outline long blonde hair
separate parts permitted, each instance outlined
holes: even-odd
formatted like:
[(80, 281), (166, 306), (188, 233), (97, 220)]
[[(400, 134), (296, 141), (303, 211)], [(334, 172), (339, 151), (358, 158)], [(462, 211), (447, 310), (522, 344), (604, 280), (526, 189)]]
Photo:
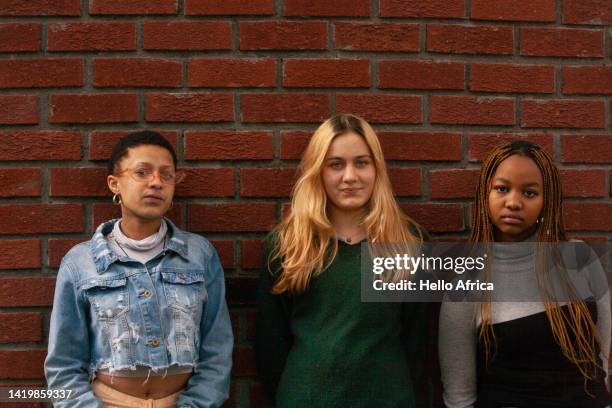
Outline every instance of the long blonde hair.
[[(481, 243), (489, 243), (494, 241), (494, 230), (489, 216), (488, 199), (492, 179), (501, 162), (514, 154), (530, 158), (537, 166), (542, 174), (543, 184), (543, 205), (535, 238), (536, 249), (547, 247), (556, 248), (554, 244), (567, 240), (562, 214), (562, 190), (559, 172), (550, 156), (538, 145), (525, 141), (506, 142), (493, 149), (482, 164), (472, 215), (473, 225), (470, 237), (470, 242)], [(577, 294), (560, 256), (554, 259), (567, 299), (568, 312), (563, 312), (558, 301), (550, 298), (546, 282), (550, 279), (547, 275), (551, 270), (543, 254), (550, 251), (536, 250), (536, 266), (535, 271), (541, 299), (555, 340), (559, 345), (564, 356), (576, 366), (586, 381), (595, 377), (594, 368), (601, 365), (596, 350), (598, 334), (595, 324), (584, 301)], [(496, 342), (491, 323), (492, 317), (490, 301), (484, 301), (480, 303), (481, 323), (479, 334), (484, 346), (487, 362)], [(544, 246), (544, 242), (552, 244)]]
[(285, 292), (292, 294), (302, 293), (307, 289), (312, 278), (322, 273), (336, 257), (338, 248), (335, 231), (327, 213), (327, 198), (324, 188), (321, 174), (327, 153), (334, 138), (345, 133), (354, 133), (363, 137), (371, 152), (376, 173), (372, 195), (361, 223), (365, 230), (370, 243), (420, 243), (423, 238), (414, 236), (409, 230), (411, 225), (415, 231), (420, 231), (416, 223), (403, 213), (393, 195), (381, 146), (375, 132), (365, 120), (354, 115), (343, 114), (334, 116), (322, 123), (314, 133), (304, 153), (300, 166), (300, 176), (292, 191), (290, 214), (276, 227), (277, 241), (268, 261), (269, 268), (273, 260), (280, 259), (281, 273), (271, 292), (279, 294)]

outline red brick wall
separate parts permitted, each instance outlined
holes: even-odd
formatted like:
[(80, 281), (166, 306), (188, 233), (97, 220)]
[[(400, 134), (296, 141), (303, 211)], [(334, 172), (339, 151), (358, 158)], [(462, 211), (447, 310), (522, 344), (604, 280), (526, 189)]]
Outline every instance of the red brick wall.
[(208, 236), (220, 252), (227, 275), (228, 294), (237, 342), (231, 407), (260, 406), (262, 393), (256, 381), (253, 355), (254, 291), (262, 237), (279, 218), (292, 185), (294, 171), (309, 134), (319, 122), (336, 112), (354, 112), (371, 121), (379, 132), (389, 163), (396, 193), (406, 211), (438, 236), (464, 236), (467, 232), (469, 206), (480, 161), (491, 146), (506, 138), (525, 137), (543, 144), (563, 170), (568, 228), (579, 236), (610, 241), (612, 234), (612, 28), (612, 6), (609, 0), (135, 0), (0, 0), (0, 384), (29, 383), (41, 380), (54, 277), (60, 259), (70, 246), (89, 237), (97, 224), (117, 213), (105, 186), (103, 164), (115, 139), (129, 130), (145, 128), (160, 129), (177, 148), (181, 166), (189, 169), (190, 178), (179, 188), (172, 218), (185, 228)]

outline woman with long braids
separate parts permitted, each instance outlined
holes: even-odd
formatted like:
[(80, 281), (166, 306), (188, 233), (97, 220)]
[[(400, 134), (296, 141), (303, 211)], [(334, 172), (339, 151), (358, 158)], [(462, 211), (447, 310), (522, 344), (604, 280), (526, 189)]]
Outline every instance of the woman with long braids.
[(72, 390), (71, 399), (54, 401), (55, 407), (92, 408), (156, 408), (219, 407), (228, 398), (233, 338), (225, 297), (224, 276), (218, 255), (210, 243), (201, 236), (182, 231), (164, 216), (172, 205), (175, 187), (182, 177), (176, 167), (177, 161), (173, 146), (157, 132), (139, 131), (123, 137), (116, 145), (109, 160), (107, 181), (114, 203), (121, 206), (121, 218), (105, 222), (98, 227), (91, 240), (73, 247), (63, 259), (58, 274), (50, 326), (48, 353), (45, 363), (45, 373), (49, 389)]
[(403, 214), (393, 196), (380, 144), (374, 130), (362, 118), (345, 114), (329, 118), (315, 131), (302, 158), (299, 178), (292, 192), (290, 213), (267, 240), (258, 295), (256, 352), (260, 378), (279, 407), (301, 408), (338, 407), (415, 407), (414, 385), (413, 378), (419, 375), (418, 359), (424, 355), (422, 348), (427, 334), (424, 304), (410, 303), (361, 303), (361, 242), (378, 243), (422, 244), (423, 234), (415, 223)]
[(448, 408), (482, 407), (581, 407), (602, 408), (609, 404), (605, 383), (610, 345), (611, 318), (609, 291), (603, 270), (596, 255), (583, 243), (571, 244), (572, 251), (543, 251), (538, 248), (559, 248), (567, 240), (563, 220), (561, 183), (559, 173), (551, 158), (539, 146), (526, 141), (516, 141), (503, 144), (493, 149), (482, 164), (473, 210), (471, 242), (487, 245), (494, 249), (485, 277), (495, 276), (495, 290), (503, 291), (505, 287), (521, 288), (512, 301), (497, 302), (485, 299), (475, 302), (444, 302), (441, 308), (439, 326), (439, 350), (445, 403)]

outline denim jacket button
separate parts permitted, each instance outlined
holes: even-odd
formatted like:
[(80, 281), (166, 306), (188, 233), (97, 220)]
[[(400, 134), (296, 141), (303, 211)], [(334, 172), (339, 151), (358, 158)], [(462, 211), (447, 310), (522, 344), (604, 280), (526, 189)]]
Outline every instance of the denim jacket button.
[(146, 297), (150, 297), (152, 295), (151, 291), (147, 290), (145, 290), (142, 294), (142, 296)]
[(160, 345), (160, 341), (157, 339), (151, 339), (147, 341), (147, 344), (151, 346), (156, 347)]

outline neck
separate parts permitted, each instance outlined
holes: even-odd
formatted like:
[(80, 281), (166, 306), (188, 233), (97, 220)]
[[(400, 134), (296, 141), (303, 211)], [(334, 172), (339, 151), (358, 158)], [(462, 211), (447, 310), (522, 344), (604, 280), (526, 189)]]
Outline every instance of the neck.
[(330, 213), (330, 220), (337, 234), (343, 239), (360, 237), (364, 236), (366, 232), (361, 223), (363, 216), (363, 210), (347, 211), (343, 210), (341, 211), (335, 208), (331, 208)]
[(127, 217), (124, 215), (121, 220), (120, 226), (121, 230), (128, 238), (136, 240), (141, 240), (155, 234), (159, 230), (162, 219), (155, 219), (149, 220), (133, 217)]

